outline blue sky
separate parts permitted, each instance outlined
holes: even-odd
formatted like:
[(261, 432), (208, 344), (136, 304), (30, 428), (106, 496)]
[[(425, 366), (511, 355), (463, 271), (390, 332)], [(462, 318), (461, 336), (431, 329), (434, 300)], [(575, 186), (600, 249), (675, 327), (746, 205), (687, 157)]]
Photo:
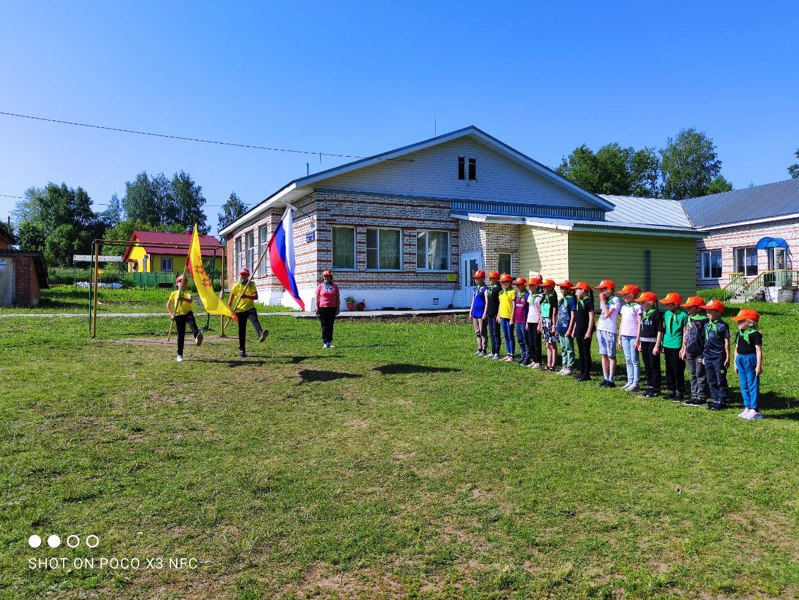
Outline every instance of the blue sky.
[[(717, 145), (723, 173), (737, 188), (786, 179), (799, 143), (799, 52), (799, 2), (429, 2), (135, 2), (4, 2), (0, 29), (0, 111), (192, 137), (343, 154), (369, 155), (433, 136), (435, 117), (439, 134), (473, 124), (551, 167), (582, 142), (595, 149), (614, 140), (624, 145), (661, 147), (682, 128), (695, 127), (708, 133)], [(232, 148), (106, 132), (0, 116), (0, 194), (21, 196), (26, 188), (53, 181), (87, 189), (98, 211), (140, 171), (168, 174), (184, 169), (204, 188), (210, 225), (232, 190), (251, 205), (310, 168), (312, 172), (340, 164), (345, 159)], [(18, 200), (0, 195), (0, 216), (4, 221)]]

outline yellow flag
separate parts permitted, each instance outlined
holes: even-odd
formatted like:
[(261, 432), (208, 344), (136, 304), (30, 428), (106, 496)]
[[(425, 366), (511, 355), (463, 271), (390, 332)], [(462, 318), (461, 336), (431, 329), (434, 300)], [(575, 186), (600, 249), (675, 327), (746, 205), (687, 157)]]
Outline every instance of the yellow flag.
[(211, 278), (203, 266), (201, 250), (198, 232), (196, 224), (195, 224), (188, 257), (190, 271), (199, 295), (208, 314), (221, 315), (229, 317), (237, 321), (237, 317), (230, 309), (214, 292)]

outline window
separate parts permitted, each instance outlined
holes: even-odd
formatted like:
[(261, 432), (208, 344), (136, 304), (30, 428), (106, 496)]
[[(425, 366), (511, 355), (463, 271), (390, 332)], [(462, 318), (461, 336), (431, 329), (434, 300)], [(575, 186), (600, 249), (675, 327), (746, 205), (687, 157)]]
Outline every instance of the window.
[(252, 273), (254, 266), (255, 259), (254, 240), (254, 232), (253, 231), (247, 233), (245, 237), (246, 247), (246, 265), (248, 269)]
[(263, 276), (267, 276), (267, 258), (265, 255), (265, 253), (268, 241), (267, 236), (267, 226), (260, 226), (258, 231), (258, 235), (260, 250), (259, 257), (263, 256), (259, 269), (259, 275)]
[(449, 233), (444, 231), (419, 231), (417, 234), (417, 270), (432, 270), (445, 271), (450, 269), (449, 244)]
[(149, 255), (145, 254), (143, 257), (142, 264), (142, 271), (145, 272), (149, 272), (149, 266), (148, 268), (149, 259)]
[(499, 253), (498, 256), (498, 270), (501, 275), (505, 273), (512, 274), (511, 254), (507, 253)]
[(722, 273), (722, 262), (721, 249), (716, 250), (706, 251), (701, 252), (701, 275), (702, 279), (717, 279), (721, 277)]
[(366, 266), (367, 270), (401, 270), (401, 234), (400, 230), (387, 229), (367, 229), (367, 257)]
[(162, 257), (160, 260), (160, 272), (173, 272), (173, 258), (168, 258)]
[(746, 276), (756, 276), (758, 272), (757, 252), (756, 247), (748, 247), (744, 248), (735, 248), (735, 268), (736, 272), (742, 273)]
[(334, 269), (344, 269), (355, 270), (355, 227), (332, 227), (332, 246), (333, 258), (332, 265)]
[(242, 241), (241, 237), (235, 239), (235, 257), (234, 255), (235, 263), (235, 273), (237, 276), (242, 267), (243, 263), (242, 256), (243, 258), (242, 245)]
[(476, 181), (476, 159), (470, 158), (468, 162), (468, 179), (472, 181)]
[(458, 179), (461, 180), (465, 179), (465, 157), (463, 156), (459, 156), (458, 159)]

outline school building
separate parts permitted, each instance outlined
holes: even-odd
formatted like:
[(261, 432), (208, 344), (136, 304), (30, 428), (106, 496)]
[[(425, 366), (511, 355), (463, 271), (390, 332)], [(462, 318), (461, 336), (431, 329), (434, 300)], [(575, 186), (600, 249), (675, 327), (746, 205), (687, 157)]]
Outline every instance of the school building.
[[(716, 234), (701, 230), (692, 219), (702, 212), (685, 201), (595, 195), (582, 189), (545, 166), (474, 126), (469, 127), (291, 181), (219, 232), (227, 238), (228, 282), (231, 286), (242, 265), (252, 269), (288, 205), (293, 206), (297, 285), (308, 308), (313, 310), (314, 291), (323, 269), (332, 269), (343, 296), (365, 301), (368, 308), (437, 308), (468, 306), (472, 292), (471, 275), (478, 267), (527, 277), (535, 272), (554, 279), (584, 280), (594, 284), (605, 278), (638, 284), (661, 295), (673, 290), (687, 297), (698, 288), (698, 249)], [(270, 271), (267, 258), (254, 276), (262, 303), (292, 305), (293, 301)], [(717, 288), (725, 274), (716, 272)]]

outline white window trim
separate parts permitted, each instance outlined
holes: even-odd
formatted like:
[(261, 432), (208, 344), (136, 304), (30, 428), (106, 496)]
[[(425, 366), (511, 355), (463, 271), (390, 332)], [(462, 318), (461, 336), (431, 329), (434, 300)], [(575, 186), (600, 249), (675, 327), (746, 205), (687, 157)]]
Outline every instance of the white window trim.
[[(422, 272), (439, 273), (452, 272), (451, 233), (450, 231), (441, 229), (419, 229), (417, 232), (417, 263), (417, 272)], [(447, 234), (447, 263), (448, 267), (445, 269), (440, 269), (422, 268), (418, 267), (418, 255), (419, 233), (427, 233), (429, 232), (443, 233)], [(426, 263), (428, 259), (429, 236), (425, 236), (425, 253)]]
[[(357, 269), (357, 229), (355, 226), (343, 225), (340, 226), (336, 225), (331, 227), (331, 266), (338, 272), (355, 272)], [(334, 264), (335, 257), (334, 238), (334, 229), (351, 229), (353, 232), (353, 267), (339, 267)]]
[[(743, 270), (743, 277), (756, 277), (761, 273), (757, 251), (757, 246), (742, 246), (734, 247), (733, 250), (734, 267), (737, 271), (738, 267), (737, 260), (737, 254), (739, 250), (744, 251)], [(747, 273), (747, 261), (746, 250), (754, 250), (755, 256), (755, 265), (756, 272), (751, 275)]]
[[(173, 259), (170, 257), (162, 257), (164, 256), (160, 257), (160, 262), (159, 266), (161, 272), (165, 272), (169, 273), (173, 272), (173, 268), (174, 264)], [(169, 261), (169, 266), (170, 268), (168, 270), (164, 268), (164, 261)]]
[[(267, 225), (262, 225), (258, 227), (258, 243), (257, 247), (259, 253), (257, 257), (263, 256), (259, 269), (258, 277), (266, 277), (268, 274), (267, 267), (267, 260), (268, 258), (265, 254), (266, 247), (268, 240)], [(265, 239), (261, 240), (261, 232), (263, 231)]]
[[(403, 272), (403, 266), (404, 262), (403, 258), (403, 231), (401, 228), (381, 227), (367, 227), (366, 258), (365, 264), (367, 265), (365, 270), (369, 272)], [(398, 269), (368, 268), (368, 230), (378, 230), (378, 262), (379, 260), (379, 232), (383, 230), (390, 231), (399, 231), (399, 263), (400, 267)]]
[[(712, 256), (712, 252), (718, 252), (722, 254), (722, 249), (711, 249), (702, 251), (700, 255), (700, 277), (703, 281), (707, 281), (719, 279), (723, 276), (723, 262), (722, 265), (722, 272), (718, 277), (714, 277), (710, 276), (706, 277), (704, 273), (704, 258), (706, 254)], [(712, 264), (711, 266), (711, 273), (712, 271)]]

